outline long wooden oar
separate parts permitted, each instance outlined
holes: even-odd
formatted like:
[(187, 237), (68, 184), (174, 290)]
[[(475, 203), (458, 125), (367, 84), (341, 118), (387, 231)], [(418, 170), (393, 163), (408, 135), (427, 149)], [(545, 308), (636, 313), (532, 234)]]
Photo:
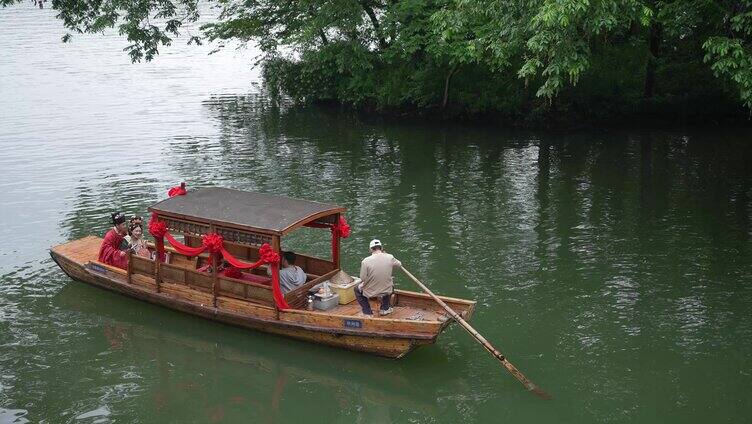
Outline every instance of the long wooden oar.
[(515, 378), (521, 382), (526, 389), (545, 399), (551, 399), (550, 395), (541, 389), (520, 372), (513, 364), (509, 362), (505, 356), (495, 348), (489, 342), (458, 314), (442, 300), (433, 293), (412, 274), (400, 265), (400, 269), (410, 278), (426, 293), (449, 313), (453, 319), (457, 322), (471, 335), (482, 344), (485, 349), (501, 362), (501, 363)]

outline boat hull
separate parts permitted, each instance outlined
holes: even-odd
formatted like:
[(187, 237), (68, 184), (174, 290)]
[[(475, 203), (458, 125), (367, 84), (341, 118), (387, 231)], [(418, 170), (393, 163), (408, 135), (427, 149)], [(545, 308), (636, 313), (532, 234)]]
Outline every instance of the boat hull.
[(429, 333), (402, 335), (397, 333), (381, 334), (373, 332), (365, 333), (355, 330), (330, 328), (279, 320), (256, 317), (251, 315), (230, 311), (177, 298), (169, 294), (152, 291), (137, 285), (129, 284), (125, 276), (113, 273), (105, 269), (91, 269), (83, 263), (74, 260), (52, 249), (50, 253), (52, 258), (67, 275), (76, 280), (178, 311), (232, 325), (315, 343), (392, 358), (400, 358), (419, 346), (434, 343), (438, 335)]

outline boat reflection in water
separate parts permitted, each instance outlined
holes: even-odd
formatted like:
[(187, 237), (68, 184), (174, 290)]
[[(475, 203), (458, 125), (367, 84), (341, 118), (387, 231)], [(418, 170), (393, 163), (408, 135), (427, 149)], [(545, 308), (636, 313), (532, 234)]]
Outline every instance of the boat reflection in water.
[[(241, 329), (216, 324), (132, 300), (72, 281), (53, 300), (59, 307), (87, 314), (86, 319), (103, 320), (91, 329), (90, 339), (102, 341), (93, 345), (106, 350), (91, 357), (105, 356), (111, 375), (125, 383), (138, 385), (136, 400), (144, 417), (172, 422), (189, 421), (219, 422), (251, 419), (255, 422), (272, 422), (313, 416), (329, 422), (391, 422), (390, 411), (396, 408), (402, 414), (410, 410), (419, 416), (437, 416), (437, 386), (416, 387), (412, 377), (424, 380), (425, 367), (412, 367), (409, 361), (398, 361), (338, 350), (261, 333), (250, 333)], [(415, 357), (422, 363), (429, 357), (432, 363), (446, 361), (440, 348), (431, 348)], [(465, 386), (465, 382), (447, 366), (448, 371), (440, 376), (443, 384)], [(117, 406), (110, 405), (113, 415), (117, 415)]]

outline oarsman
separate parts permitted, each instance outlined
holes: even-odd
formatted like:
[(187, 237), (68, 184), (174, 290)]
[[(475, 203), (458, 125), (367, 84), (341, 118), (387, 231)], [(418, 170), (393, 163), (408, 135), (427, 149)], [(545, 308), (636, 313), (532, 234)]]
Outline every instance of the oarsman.
[(356, 297), (361, 307), (363, 315), (372, 317), (373, 313), (369, 302), (369, 298), (379, 298), (381, 301), (379, 315), (386, 316), (394, 311), (390, 304), (390, 297), (393, 292), (394, 288), (392, 273), (393, 268), (401, 266), (401, 262), (392, 255), (384, 251), (382, 243), (377, 239), (373, 239), (369, 245), (371, 255), (362, 260), (360, 273), (360, 277), (362, 281), (355, 289)]
[(127, 269), (128, 261), (127, 252), (120, 248), (124, 241), (124, 237), (127, 233), (126, 216), (121, 212), (116, 212), (111, 214), (111, 219), (113, 226), (106, 234), (100, 247), (98, 260), (103, 263), (123, 269)]

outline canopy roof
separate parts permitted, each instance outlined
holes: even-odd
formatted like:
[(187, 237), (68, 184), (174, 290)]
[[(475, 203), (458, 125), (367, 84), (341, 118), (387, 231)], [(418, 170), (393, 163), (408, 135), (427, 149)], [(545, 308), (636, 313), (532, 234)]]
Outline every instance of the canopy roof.
[(229, 226), (245, 230), (282, 235), (304, 224), (325, 216), (344, 212), (345, 208), (335, 205), (268, 194), (216, 187), (191, 190), (187, 194), (168, 198), (153, 205), (148, 209), (160, 215), (180, 218), (202, 223)]

